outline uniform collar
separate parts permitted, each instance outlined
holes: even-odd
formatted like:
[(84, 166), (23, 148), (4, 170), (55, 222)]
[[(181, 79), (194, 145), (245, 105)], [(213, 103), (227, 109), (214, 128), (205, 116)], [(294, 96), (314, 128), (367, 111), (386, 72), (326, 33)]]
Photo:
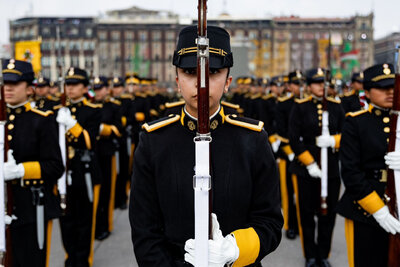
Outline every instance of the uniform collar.
[[(183, 126), (190, 131), (196, 133), (197, 131), (197, 119), (192, 116), (188, 113), (187, 112), (183, 106), (181, 113), (181, 116), (180, 121), (182, 126)], [(221, 105), (217, 112), (210, 117), (210, 131), (214, 131), (215, 130), (219, 127), (225, 122), (225, 118), (224, 109)]]
[(322, 97), (318, 97), (312, 94), (311, 97), (312, 95), (312, 99), (313, 103), (321, 103), (323, 98)]
[(80, 107), (87, 104), (88, 100), (84, 97), (83, 97), (79, 99), (75, 101), (74, 101), (71, 99), (68, 101), (67, 106), (78, 107)]
[(390, 109), (388, 109), (382, 108), (371, 103), (370, 105), (369, 103), (368, 111), (373, 114), (374, 114), (379, 117), (380, 116), (382, 116), (389, 117)]
[(7, 113), (12, 114), (20, 114), (27, 111), (31, 110), (31, 105), (29, 101), (27, 101), (20, 104), (14, 106), (7, 104)]

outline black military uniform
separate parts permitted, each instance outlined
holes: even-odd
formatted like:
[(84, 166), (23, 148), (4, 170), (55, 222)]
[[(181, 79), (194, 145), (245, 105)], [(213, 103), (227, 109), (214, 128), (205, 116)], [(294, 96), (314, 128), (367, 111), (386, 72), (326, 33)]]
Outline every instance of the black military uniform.
[[(40, 97), (36, 95), (34, 99), (35, 105), (36, 108), (43, 111), (52, 110), (56, 106), (60, 104), (59, 99), (56, 97), (52, 97), (51, 95), (43, 96)], [(43, 77), (39, 77), (37, 80), (36, 87), (43, 87), (47, 86), (50, 87), (50, 80), (47, 78)]]
[[(100, 135), (96, 147), (96, 154), (98, 159), (101, 176), (101, 184), (99, 200), (97, 210), (96, 229), (95, 238), (101, 240), (107, 238), (112, 231), (113, 227), (113, 215), (115, 194), (115, 190), (117, 175), (117, 171), (119, 171), (119, 166), (117, 169), (117, 162), (116, 153), (119, 149), (119, 139), (121, 136), (122, 125), (120, 109), (121, 103), (107, 96), (104, 100), (97, 101), (94, 103), (103, 106), (100, 110), (101, 114)], [(94, 87), (95, 92), (108, 86), (108, 80), (105, 76), (94, 77)]]
[[(360, 102), (359, 92), (357, 92), (357, 91), (353, 89), (349, 92), (344, 94), (342, 98), (341, 99), (341, 103), (345, 112), (345, 113), (358, 111), (364, 108), (365, 107), (361, 105), (362, 101)], [(351, 80), (353, 84), (354, 83), (357, 82), (362, 84), (363, 82), (363, 74), (362, 72), (360, 73), (354, 73)]]
[[(346, 188), (344, 193), (338, 205), (338, 213), (345, 217), (345, 230), (348, 249), (349, 266), (363, 267), (376, 266), (387, 266), (388, 252), (388, 233), (380, 227), (371, 215), (385, 205), (383, 200), (386, 186), (386, 167), (384, 157), (387, 152), (390, 128), (390, 110), (381, 108), (370, 104), (368, 109), (347, 114), (343, 129), (340, 154), (342, 178)], [(370, 67), (364, 71), (364, 86), (366, 90), (373, 88), (394, 88), (394, 73), (393, 66), (389, 64), (382, 64)]]
[[(57, 125), (52, 111), (44, 112), (32, 107), (28, 101), (15, 106), (7, 106), (7, 123), (9, 148), (13, 150), (13, 156), (17, 164), (23, 164), (24, 174), (21, 179), (8, 182), (11, 186), (12, 198), (13, 208), (11, 213), (18, 218), (11, 223), (12, 266), (29, 266), (42, 267), (46, 266), (47, 240), (47, 226), (51, 232), (51, 219), (59, 217), (61, 213), (59, 201), (53, 190), (58, 178), (62, 175), (64, 169), (58, 144), (57, 131)], [(4, 61), (3, 67), (4, 83), (14, 83), (24, 81), (31, 85), (33, 78), (32, 64), (12, 59)], [(44, 205), (43, 231), (44, 239), (43, 249), (39, 249), (37, 226), (40, 214), (38, 210)]]
[[(290, 170), (294, 175), (293, 180), (294, 188), (297, 198), (299, 227), (299, 231), (303, 246), (304, 254), (307, 260), (307, 266), (319, 266), (312, 263), (319, 259), (327, 264), (326, 259), (328, 258), (331, 246), (331, 241), (336, 215), (335, 209), (339, 194), (340, 182), (339, 173), (338, 154), (336, 150), (339, 146), (340, 135), (344, 118), (344, 113), (339, 102), (331, 98), (327, 97), (327, 105), (329, 113), (329, 127), (330, 135), (335, 135), (335, 149), (328, 148), (328, 215), (320, 215), (320, 180), (309, 175), (306, 166), (319, 161), (320, 155), (320, 148), (316, 146), (316, 137), (321, 135), (322, 117), (322, 100), (314, 96), (310, 96), (297, 101), (292, 109), (289, 121), (289, 137), (290, 145), (296, 155), (296, 159), (291, 163)], [(307, 71), (307, 83), (323, 83), (325, 74), (321, 68)], [(318, 235), (316, 239), (315, 235), (316, 225), (315, 226), (314, 215), (318, 215)]]
[[(299, 99), (300, 95), (296, 95), (292, 92), (284, 97), (280, 97), (279, 96), (275, 114), (277, 139), (281, 140), (280, 146), (280, 150), (277, 154), (279, 158), (279, 168), (281, 180), (281, 191), (282, 205), (285, 222), (284, 227), (286, 231), (286, 236), (290, 239), (294, 239), (298, 233), (296, 209), (294, 198), (294, 192), (291, 172), (289, 170), (290, 163), (293, 159), (294, 153), (289, 143), (288, 131), (289, 118), (292, 109), (295, 103), (295, 99)], [(304, 82), (305, 78), (301, 71), (297, 70), (289, 74), (289, 82), (300, 86)]]
[[(95, 225), (96, 211), (100, 187), (100, 177), (99, 168), (94, 150), (96, 145), (96, 137), (98, 136), (101, 117), (100, 106), (88, 102), (83, 96), (81, 99), (75, 102), (70, 100), (66, 105), (77, 122), (66, 134), (67, 141), (68, 163), (67, 210), (65, 216), (61, 217), (60, 222), (62, 237), (65, 250), (67, 254), (65, 266), (78, 267), (87, 267), (92, 265), (93, 257), (94, 225)], [(65, 80), (65, 84), (77, 84), (81, 83), (86, 86), (88, 85), (88, 79), (86, 71), (76, 68), (70, 68), (67, 72)], [(89, 183), (86, 174), (90, 175)], [(91, 200), (90, 193), (93, 192)]]
[[(130, 205), (130, 218), (135, 255), (140, 266), (192, 266), (184, 261), (184, 241), (194, 237), (194, 213), (193, 168), (195, 164), (195, 148), (193, 140), (197, 130), (197, 121), (182, 109), (180, 115), (173, 115), (144, 125), (145, 132), (143, 132), (135, 156), (132, 181), (132, 189)], [(262, 122), (240, 117), (236, 115), (225, 115), (221, 107), (210, 120), (210, 126), (212, 139), (211, 150), (212, 203), (213, 212), (217, 214), (222, 233), (226, 235), (233, 232), (240, 251), (239, 258), (234, 262), (240, 266), (260, 266), (261, 259), (276, 248), (280, 241), (281, 235), (282, 219), (279, 202), (279, 184), (276, 164), (268, 140), (268, 135), (262, 128)], [(210, 47), (214, 50), (222, 49), (227, 54), (218, 55), (210, 52), (210, 68), (227, 68), (233, 65), (228, 33), (219, 27), (208, 27), (207, 32), (210, 42)], [(173, 63), (180, 68), (196, 67), (196, 53), (177, 53), (182, 48), (195, 46), (195, 39), (197, 35), (196, 27), (190, 26), (181, 31)]]

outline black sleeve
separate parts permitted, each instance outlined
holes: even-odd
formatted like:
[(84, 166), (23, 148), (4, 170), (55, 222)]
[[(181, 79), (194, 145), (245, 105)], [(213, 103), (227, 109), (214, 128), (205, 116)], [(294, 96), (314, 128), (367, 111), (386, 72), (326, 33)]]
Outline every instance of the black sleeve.
[(159, 204), (159, 201), (156, 189), (154, 173), (151, 162), (150, 150), (145, 133), (141, 133), (140, 138), (139, 145), (135, 153), (133, 168), (132, 183), (130, 198), (129, 217), (131, 226), (134, 251), (139, 266), (146, 266), (150, 267), (157, 266), (170, 267), (175, 266), (173, 260), (166, 247), (166, 239), (163, 233), (162, 215)]

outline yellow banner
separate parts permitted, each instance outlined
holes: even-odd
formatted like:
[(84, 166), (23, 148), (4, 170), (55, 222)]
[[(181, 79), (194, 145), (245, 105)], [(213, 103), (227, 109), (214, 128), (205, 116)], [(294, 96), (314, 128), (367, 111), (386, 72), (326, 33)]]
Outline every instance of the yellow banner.
[(16, 42), (15, 47), (15, 59), (17, 60), (21, 60), (29, 62), (32, 64), (34, 72), (37, 73), (41, 71), (41, 51), (40, 49), (41, 41), (23, 41), (19, 42)]

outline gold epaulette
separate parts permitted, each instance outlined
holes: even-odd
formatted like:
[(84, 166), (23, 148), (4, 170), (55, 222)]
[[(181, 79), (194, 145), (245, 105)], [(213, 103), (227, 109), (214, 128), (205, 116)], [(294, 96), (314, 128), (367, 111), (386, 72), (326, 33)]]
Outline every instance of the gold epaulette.
[(135, 96), (140, 97), (146, 98), (148, 95), (145, 93), (138, 93), (136, 94), (135, 95)]
[(355, 94), (355, 90), (352, 90), (352, 91), (345, 93), (344, 94), (345, 97), (351, 96)]
[(121, 105), (121, 101), (114, 99), (110, 99), (110, 102), (116, 105), (120, 106)]
[(270, 93), (271, 94), (264, 95), (262, 98), (263, 100), (267, 100), (274, 97), (274, 94)]
[(295, 102), (299, 104), (301, 104), (312, 100), (312, 96), (307, 97), (302, 99), (295, 99)]
[(339, 104), (342, 102), (340, 100), (336, 100), (336, 99), (331, 97), (327, 97), (326, 99), (331, 102)]
[(280, 102), (284, 102), (294, 97), (293, 95), (289, 95), (291, 96), (279, 97), (278, 98), (279, 103)]
[(234, 104), (229, 102), (223, 101), (221, 101), (221, 105), (235, 109), (239, 109), (241, 107), (237, 104)]
[(185, 103), (185, 101), (184, 100), (180, 100), (182, 101), (170, 102), (165, 103), (165, 107), (168, 108), (176, 107), (177, 106), (184, 105)]
[(94, 108), (101, 108), (104, 106), (101, 104), (96, 104), (86, 101), (85, 100), (84, 105)]
[(57, 110), (63, 107), (63, 106), (64, 105), (60, 104), (55, 106), (54, 105), (53, 110)]
[(45, 117), (50, 116), (48, 115), (54, 114), (54, 112), (50, 110), (46, 111), (42, 111), (35, 108), (32, 108), (31, 111)]
[(166, 126), (178, 121), (179, 121), (180, 117), (180, 115), (172, 114), (167, 117), (162, 118), (148, 123), (146, 123), (141, 127), (148, 132), (151, 132)]
[(261, 97), (261, 93), (258, 93), (253, 95), (249, 98), (251, 98), (253, 100)]
[(131, 101), (134, 97), (132, 95), (128, 94), (123, 94), (119, 97), (122, 99), (131, 99)]
[(225, 117), (226, 122), (227, 122), (233, 125), (238, 126), (249, 129), (255, 131), (259, 132), (263, 129), (264, 123), (261, 121), (251, 119), (243, 117), (239, 117), (235, 114), (230, 114)]
[(362, 114), (369, 112), (368, 110), (361, 110), (354, 112), (350, 112), (346, 113), (346, 117), (350, 116), (351, 117), (356, 117)]

